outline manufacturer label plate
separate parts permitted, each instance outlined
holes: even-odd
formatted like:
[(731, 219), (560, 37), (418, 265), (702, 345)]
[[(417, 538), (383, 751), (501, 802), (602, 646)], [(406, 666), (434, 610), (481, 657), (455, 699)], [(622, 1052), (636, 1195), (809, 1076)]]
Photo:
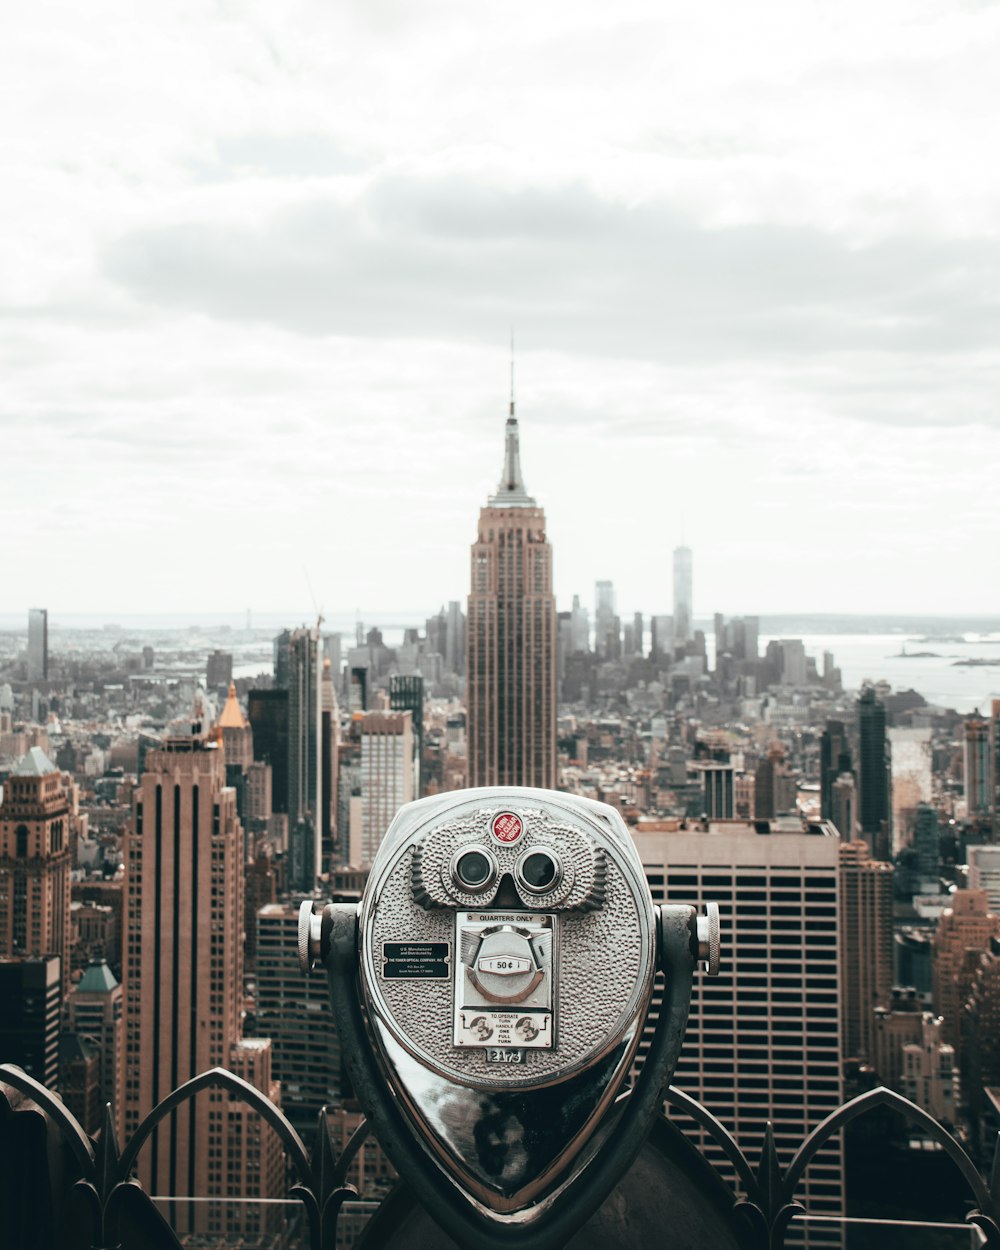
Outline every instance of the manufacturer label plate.
[(450, 942), (389, 942), (382, 943), (383, 963), (381, 974), (384, 979), (447, 979), (450, 971)]

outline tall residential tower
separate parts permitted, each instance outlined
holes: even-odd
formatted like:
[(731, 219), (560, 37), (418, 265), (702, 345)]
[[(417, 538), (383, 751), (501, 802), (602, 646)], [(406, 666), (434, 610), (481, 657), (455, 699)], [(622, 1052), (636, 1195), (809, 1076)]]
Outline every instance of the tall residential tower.
[(507, 422), (504, 468), (498, 488), (480, 514), (477, 540), (471, 548), (471, 590), (468, 600), (467, 637), (468, 759), (470, 786), (519, 785), (552, 788), (556, 785), (556, 618), (552, 579), (552, 552), (546, 536), (544, 512), (526, 492), (520, 471), (518, 427), (512, 398)]

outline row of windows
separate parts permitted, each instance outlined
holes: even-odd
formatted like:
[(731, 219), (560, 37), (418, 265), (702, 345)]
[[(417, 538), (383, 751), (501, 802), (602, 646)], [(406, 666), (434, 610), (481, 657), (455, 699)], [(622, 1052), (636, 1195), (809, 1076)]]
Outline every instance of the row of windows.
[(827, 875), (808, 875), (804, 878), (799, 875), (784, 875), (784, 869), (772, 868), (770, 877), (754, 874), (738, 874), (734, 879), (731, 875), (713, 872), (711, 868), (705, 867), (699, 880), (697, 873), (692, 874), (666, 873), (666, 883), (670, 886), (689, 886), (701, 884), (707, 888), (736, 885), (741, 891), (754, 887), (767, 887), (771, 890), (782, 887), (823, 891), (835, 889), (837, 869), (831, 868)]

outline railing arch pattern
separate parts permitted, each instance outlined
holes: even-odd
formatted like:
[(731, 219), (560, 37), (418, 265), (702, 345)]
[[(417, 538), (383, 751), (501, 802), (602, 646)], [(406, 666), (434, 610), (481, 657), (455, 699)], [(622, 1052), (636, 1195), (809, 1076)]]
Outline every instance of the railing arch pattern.
[[(18, 1067), (0, 1064), (0, 1084), (15, 1089), (49, 1117), (63, 1139), (79, 1174), (70, 1189), (85, 1211), (93, 1250), (119, 1250), (119, 1222), (125, 1203), (145, 1203), (150, 1219), (160, 1221), (160, 1236), (181, 1245), (133, 1175), (138, 1154), (154, 1129), (176, 1108), (206, 1088), (222, 1089), (252, 1108), (278, 1134), (294, 1176), (288, 1195), (301, 1202), (306, 1213), (308, 1250), (336, 1250), (338, 1221), (345, 1202), (360, 1197), (346, 1179), (350, 1167), (369, 1135), (369, 1125), (363, 1121), (335, 1160), (325, 1111), (320, 1113), (315, 1147), (311, 1156), (296, 1129), (268, 1098), (243, 1078), (216, 1067), (186, 1082), (149, 1112), (120, 1151), (110, 1107), (106, 1107), (100, 1132), (92, 1140), (59, 1098)], [(863, 1093), (837, 1109), (809, 1134), (786, 1169), (781, 1168), (770, 1123), (756, 1167), (748, 1160), (727, 1128), (706, 1108), (673, 1085), (666, 1092), (666, 1102), (695, 1121), (716, 1143), (735, 1170), (742, 1192), (733, 1194), (733, 1206), (746, 1217), (746, 1250), (782, 1250), (791, 1220), (807, 1211), (795, 1195), (806, 1169), (828, 1140), (856, 1118), (879, 1107), (889, 1108), (916, 1122), (942, 1148), (965, 1181), (975, 1205), (965, 1219), (980, 1230), (989, 1250), (1000, 1250), (1000, 1141), (988, 1182), (949, 1131), (926, 1112), (897, 1093), (883, 1087)], [(0, 1088), (0, 1124), (18, 1111)]]
[[(251, 1107), (278, 1135), (296, 1179), (288, 1193), (303, 1204), (308, 1222), (310, 1250), (335, 1250), (337, 1221), (344, 1201), (359, 1197), (355, 1187), (345, 1182), (346, 1171), (365, 1137), (357, 1130), (338, 1161), (334, 1161), (325, 1111), (320, 1111), (315, 1149), (311, 1158), (297, 1130), (269, 1098), (244, 1079), (222, 1068), (213, 1068), (187, 1081), (154, 1107), (137, 1127), (121, 1151), (109, 1105), (105, 1107), (101, 1131), (93, 1142), (61, 1100), (24, 1071), (12, 1065), (0, 1065), (0, 1084), (6, 1084), (33, 1101), (50, 1118), (69, 1147), (81, 1174), (71, 1188), (82, 1200), (90, 1221), (90, 1239), (94, 1250), (119, 1250), (119, 1219), (123, 1202), (144, 1199), (151, 1213), (157, 1210), (132, 1174), (140, 1150), (160, 1122), (182, 1104), (208, 1088), (222, 1089)], [(170, 1232), (174, 1245), (181, 1246), (176, 1237)], [(164, 1220), (161, 1235), (169, 1229)]]
[(745, 1191), (735, 1199), (735, 1206), (747, 1217), (754, 1231), (754, 1250), (782, 1250), (788, 1226), (796, 1215), (806, 1215), (806, 1209), (794, 1196), (806, 1169), (825, 1144), (851, 1121), (882, 1106), (891, 1109), (920, 1124), (932, 1141), (940, 1145), (964, 1179), (976, 1204), (966, 1217), (966, 1222), (981, 1229), (988, 1250), (1000, 1250), (1000, 1138), (996, 1145), (989, 1184), (984, 1180), (972, 1159), (946, 1128), (916, 1104), (884, 1086), (864, 1092), (838, 1108), (813, 1129), (797, 1151), (787, 1169), (782, 1170), (775, 1146), (772, 1123), (768, 1123), (758, 1164), (755, 1170), (724, 1125), (709, 1110), (672, 1085), (666, 1092), (666, 1102), (694, 1119), (711, 1137), (734, 1167)]

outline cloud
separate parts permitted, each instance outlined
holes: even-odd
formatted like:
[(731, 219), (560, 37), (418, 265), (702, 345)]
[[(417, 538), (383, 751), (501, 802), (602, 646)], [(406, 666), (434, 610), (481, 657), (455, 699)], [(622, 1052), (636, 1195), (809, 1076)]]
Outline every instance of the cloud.
[(201, 159), (191, 161), (191, 169), (200, 180), (209, 181), (234, 178), (265, 177), (284, 179), (328, 178), (360, 172), (365, 164), (360, 158), (349, 153), (329, 135), (313, 132), (271, 133), (255, 131), (239, 134), (222, 136), (215, 141), (215, 160)]
[[(8, 579), (29, 601), (51, 594), (55, 558), (64, 602), (173, 600), (198, 606), (255, 590), (276, 605), (301, 597), (300, 553), (327, 601), (417, 603), (463, 593), (476, 512), (496, 483), (502, 446), (509, 326), (516, 328), (518, 400), (527, 483), (548, 511), (561, 596), (613, 575), (626, 603), (669, 605), (669, 553), (682, 519), (697, 551), (700, 606), (854, 603), (991, 603), (1000, 580), (987, 526), (1000, 445), (997, 230), (1000, 178), (991, 151), (1000, 11), (937, 0), (849, 0), (822, 11), (787, 0), (729, 7), (581, 0), (573, 5), (349, 0), (349, 4), (166, 1), (137, 23), (126, 0), (98, 0), (84, 10), (45, 0), (19, 9), (3, 49), (7, 188), (0, 207), (5, 503), (43, 532), (58, 508), (80, 519)], [(890, 568), (866, 559), (874, 532), (901, 552)], [(781, 529), (782, 567), (762, 567), (759, 544)], [(913, 580), (946, 547), (948, 577)], [(184, 552), (185, 577), (163, 579), (163, 558)], [(127, 578), (94, 577), (109, 559)]]
[(124, 233), (105, 248), (100, 261), (106, 277), (149, 304), (203, 312), (219, 320), (267, 322), (296, 333), (446, 338), (493, 342), (509, 323), (535, 348), (597, 352), (669, 363), (840, 352), (962, 352), (993, 346), (1000, 330), (1000, 243), (990, 239), (897, 238), (859, 246), (824, 230), (755, 224), (708, 228), (659, 200), (631, 207), (602, 198), (582, 184), (518, 189), (491, 187), (465, 177), (409, 178), (378, 178), (353, 200), (314, 193), (289, 207), (273, 210), (252, 226), (216, 220), (196, 220)]

